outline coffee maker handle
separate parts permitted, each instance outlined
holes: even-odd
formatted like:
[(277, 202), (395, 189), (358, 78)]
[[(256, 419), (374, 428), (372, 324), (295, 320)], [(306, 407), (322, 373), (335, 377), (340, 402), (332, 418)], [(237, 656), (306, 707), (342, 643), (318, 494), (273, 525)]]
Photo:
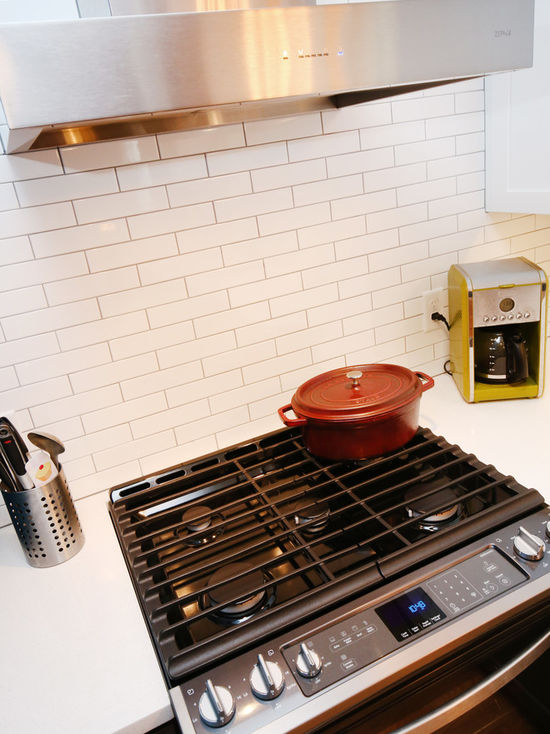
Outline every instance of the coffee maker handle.
[(526, 340), (521, 334), (515, 333), (505, 339), (505, 345), (507, 360), (507, 380), (510, 382), (516, 382), (527, 379), (528, 375), (528, 358)]

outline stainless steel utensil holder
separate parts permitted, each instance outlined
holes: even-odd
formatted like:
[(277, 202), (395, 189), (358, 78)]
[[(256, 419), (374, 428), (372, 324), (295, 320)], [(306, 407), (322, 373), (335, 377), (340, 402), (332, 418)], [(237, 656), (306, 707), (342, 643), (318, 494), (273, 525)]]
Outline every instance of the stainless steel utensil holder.
[(60, 466), (59, 473), (53, 480), (42, 486), (17, 492), (2, 491), (3, 497), (28, 563), (32, 566), (41, 568), (54, 566), (70, 559), (82, 548), (85, 539), (63, 470)]

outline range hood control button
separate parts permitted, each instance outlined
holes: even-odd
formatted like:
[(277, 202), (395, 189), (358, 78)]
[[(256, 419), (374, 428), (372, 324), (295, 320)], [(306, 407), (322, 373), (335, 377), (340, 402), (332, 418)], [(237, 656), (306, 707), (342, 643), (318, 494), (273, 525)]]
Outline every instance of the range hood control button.
[(200, 698), (199, 703), (199, 711), (202, 721), (208, 726), (217, 728), (223, 726), (231, 720), (235, 713), (235, 702), (231, 693), (226, 687), (213, 684), (210, 678), (206, 682), (206, 689)]
[(543, 558), (545, 551), (545, 543), (539, 538), (526, 530), (521, 525), (518, 532), (518, 533), (514, 538), (513, 545), (515, 553), (522, 558), (531, 561), (539, 561)]
[(297, 657), (296, 663), (298, 672), (301, 676), (308, 678), (312, 678), (318, 675), (322, 668), (322, 663), (318, 654), (313, 650), (309, 648), (302, 642), (300, 645), (300, 651)]
[(266, 662), (261, 654), (258, 654), (258, 661), (252, 669), (250, 676), (250, 685), (253, 692), (257, 697), (263, 700), (271, 700), (276, 698), (282, 693), (284, 686), (284, 680), (282, 671), (277, 663), (270, 661)]

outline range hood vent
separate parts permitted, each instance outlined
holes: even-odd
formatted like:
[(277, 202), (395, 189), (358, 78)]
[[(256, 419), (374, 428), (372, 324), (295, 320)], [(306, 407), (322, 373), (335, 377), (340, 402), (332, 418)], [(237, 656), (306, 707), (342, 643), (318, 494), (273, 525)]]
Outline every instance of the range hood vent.
[(532, 66), (534, 0), (391, 0), (329, 5), (285, 4), (268, 0), (228, 0), (220, 10), (218, 0), (109, 0), (113, 16), (63, 21), (0, 24), (0, 95), (7, 122), (0, 131), (7, 153), (286, 116), (340, 107), (491, 73)]

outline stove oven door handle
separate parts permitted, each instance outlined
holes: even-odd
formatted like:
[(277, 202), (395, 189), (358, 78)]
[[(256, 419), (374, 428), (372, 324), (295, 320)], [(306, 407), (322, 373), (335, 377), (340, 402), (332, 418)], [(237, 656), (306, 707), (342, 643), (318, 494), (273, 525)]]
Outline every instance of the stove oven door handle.
[(485, 700), (516, 677), (547, 650), (550, 649), (550, 631), (539, 638), (531, 645), (485, 680), (443, 705), (428, 714), (405, 726), (394, 731), (393, 734), (428, 734), (453, 721)]

